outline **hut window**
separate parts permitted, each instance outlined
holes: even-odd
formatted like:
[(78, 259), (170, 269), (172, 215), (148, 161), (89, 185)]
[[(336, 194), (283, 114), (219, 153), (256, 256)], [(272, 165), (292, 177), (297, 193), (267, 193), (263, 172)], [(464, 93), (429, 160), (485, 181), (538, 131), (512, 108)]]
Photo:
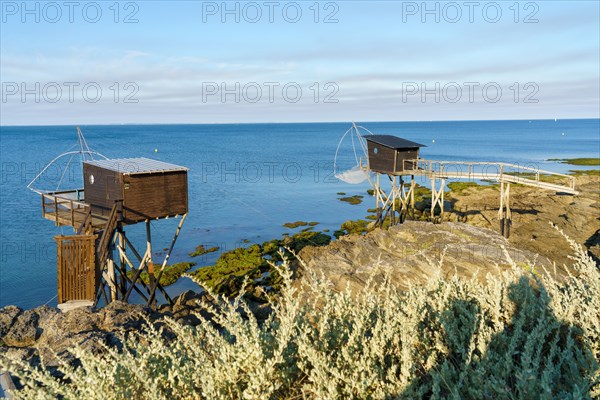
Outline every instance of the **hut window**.
[(376, 146), (373, 151), (374, 151), (374, 154), (378, 154), (378, 149)]
[(95, 178), (94, 177), (92, 173), (89, 177), (89, 181), (91, 185), (92, 184), (93, 186)]

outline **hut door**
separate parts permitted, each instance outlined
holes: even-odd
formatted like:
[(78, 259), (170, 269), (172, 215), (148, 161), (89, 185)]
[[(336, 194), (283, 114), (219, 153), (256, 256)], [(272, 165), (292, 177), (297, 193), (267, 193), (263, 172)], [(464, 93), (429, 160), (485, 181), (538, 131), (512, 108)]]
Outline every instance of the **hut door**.
[(94, 301), (98, 286), (98, 274), (96, 270), (95, 255), (95, 245), (96, 235), (76, 235), (74, 236), (59, 236), (55, 237), (57, 245), (58, 287), (58, 303), (61, 304), (68, 301), (77, 300), (81, 300)]

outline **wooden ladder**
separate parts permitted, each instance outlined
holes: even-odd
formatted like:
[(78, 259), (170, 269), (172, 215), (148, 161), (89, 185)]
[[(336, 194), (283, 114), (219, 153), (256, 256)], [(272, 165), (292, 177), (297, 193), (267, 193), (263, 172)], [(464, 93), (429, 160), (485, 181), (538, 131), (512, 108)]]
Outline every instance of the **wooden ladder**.
[(122, 201), (116, 201), (112, 208), (100, 238), (97, 245), (97, 257), (100, 270), (102, 270), (109, 255), (112, 239), (116, 230), (118, 221), (121, 219), (122, 209)]

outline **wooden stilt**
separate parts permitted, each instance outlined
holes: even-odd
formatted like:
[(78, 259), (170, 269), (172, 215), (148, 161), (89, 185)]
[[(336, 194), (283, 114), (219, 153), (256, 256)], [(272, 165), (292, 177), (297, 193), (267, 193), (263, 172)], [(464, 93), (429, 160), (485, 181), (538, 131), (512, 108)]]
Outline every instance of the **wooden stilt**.
[(390, 225), (395, 225), (396, 223), (396, 214), (397, 208), (396, 193), (397, 189), (396, 182), (397, 181), (396, 176), (389, 176), (391, 183), (391, 190), (390, 194), (391, 198), (390, 211), (391, 209), (390, 216)]
[[(121, 226), (119, 226), (118, 231), (118, 248), (123, 251), (119, 251), (120, 269), (122, 271), (127, 271), (127, 266), (125, 261), (124, 256), (126, 249), (125, 237), (125, 233)], [(121, 278), (119, 284), (119, 291), (122, 299), (123, 299), (127, 289), (127, 287), (125, 279)]]
[(150, 299), (153, 299), (153, 301), (149, 301), (148, 304), (153, 310), (156, 310), (156, 300), (153, 295), (156, 289), (156, 281), (154, 273), (154, 267), (152, 255), (151, 230), (150, 220), (146, 220), (146, 225), (147, 247), (147, 264), (149, 279), (150, 295)]
[(105, 280), (109, 288), (110, 298), (110, 302), (114, 301), (118, 299), (117, 292), (117, 286), (116, 277), (115, 264), (112, 258), (107, 259), (107, 270), (104, 272), (105, 276)]
[[(431, 220), (434, 222), (442, 222), (444, 218), (444, 194), (445, 178), (441, 178), (440, 181), (441, 185), (439, 189), (436, 186), (436, 178), (432, 176), (431, 181), (432, 192), (431, 215)], [(440, 210), (440, 214), (439, 218), (435, 218), (435, 209), (439, 204)]]
[[(182, 216), (182, 218), (179, 223), (174, 236), (172, 239), (171, 244), (167, 253), (164, 259), (157, 277), (157, 283), (159, 284), (161, 278), (164, 271), (166, 267), (172, 251), (177, 240), (185, 220), (187, 216), (187, 213)], [(150, 300), (152, 301), (155, 294), (156, 293), (152, 292)], [(171, 303), (170, 297), (165, 296), (170, 303)], [(165, 294), (167, 293), (162, 293)]]
[(500, 187), (500, 206), (499, 210), (498, 215), (500, 226), (500, 232), (504, 237), (508, 238), (510, 235), (510, 227), (512, 223), (512, 216), (510, 208), (510, 183), (506, 183), (501, 180)]
[(416, 184), (415, 182), (414, 175), (411, 175), (411, 179), (410, 198), (410, 208), (411, 218), (414, 219), (415, 217), (415, 197), (414, 199), (415, 192), (415, 188)]

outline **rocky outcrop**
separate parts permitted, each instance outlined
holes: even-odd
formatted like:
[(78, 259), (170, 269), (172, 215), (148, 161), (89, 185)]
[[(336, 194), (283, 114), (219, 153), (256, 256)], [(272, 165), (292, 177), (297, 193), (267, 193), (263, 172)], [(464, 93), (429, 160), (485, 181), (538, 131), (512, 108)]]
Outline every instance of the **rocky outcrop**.
[[(344, 290), (348, 285), (352, 289), (361, 288), (369, 278), (382, 279), (384, 275), (388, 275), (396, 285), (402, 288), (408, 288), (409, 284), (424, 282), (440, 272), (444, 275), (458, 275), (469, 277), (476, 275), (481, 279), (485, 279), (487, 273), (496, 274), (510, 266), (510, 258), (514, 263), (521, 264), (538, 259), (538, 265), (541, 259), (536, 253), (518, 248), (492, 230), (472, 226), (467, 224), (446, 222), (441, 224), (434, 224), (427, 222), (408, 221), (403, 224), (394, 226), (387, 230), (378, 229), (363, 236), (355, 235), (346, 236), (326, 247), (307, 247), (300, 252), (300, 258), (312, 269), (320, 273), (333, 282), (337, 290)], [(541, 260), (542, 264), (549, 266), (549, 262)]]
[(121, 337), (131, 332), (138, 332), (143, 329), (146, 323), (162, 324), (161, 319), (166, 316), (174, 318), (185, 324), (195, 325), (200, 322), (193, 313), (200, 310), (198, 301), (204, 301), (204, 295), (191, 292), (186, 292), (175, 299), (175, 307), (178, 311), (172, 312), (171, 306), (164, 306), (156, 312), (144, 306), (116, 301), (103, 308), (95, 309), (88, 307), (77, 308), (66, 312), (61, 312), (57, 309), (45, 306), (24, 311), (14, 306), (8, 306), (0, 309), (0, 357), (5, 356), (21, 358), (33, 363), (38, 363), (42, 355), (47, 366), (53, 366), (57, 356), (68, 360), (73, 358), (68, 351), (76, 346), (95, 352), (103, 352), (106, 346), (120, 346)]
[[(595, 257), (600, 261), (600, 175), (577, 175), (576, 187), (580, 194), (574, 196), (518, 185), (511, 185), (510, 205), (512, 212), (512, 222), (510, 243), (516, 246), (539, 254), (543, 257), (557, 263), (558, 267), (571, 264), (570, 255), (564, 239), (559, 233), (549, 227), (549, 222), (554, 223), (576, 242), (586, 246)], [(447, 219), (451, 221), (462, 221), (472, 225), (491, 229), (495, 231), (499, 231), (499, 223), (497, 215), (499, 203), (499, 191), (497, 187), (479, 187), (468, 188), (458, 194), (450, 192), (447, 206), (448, 212)]]

